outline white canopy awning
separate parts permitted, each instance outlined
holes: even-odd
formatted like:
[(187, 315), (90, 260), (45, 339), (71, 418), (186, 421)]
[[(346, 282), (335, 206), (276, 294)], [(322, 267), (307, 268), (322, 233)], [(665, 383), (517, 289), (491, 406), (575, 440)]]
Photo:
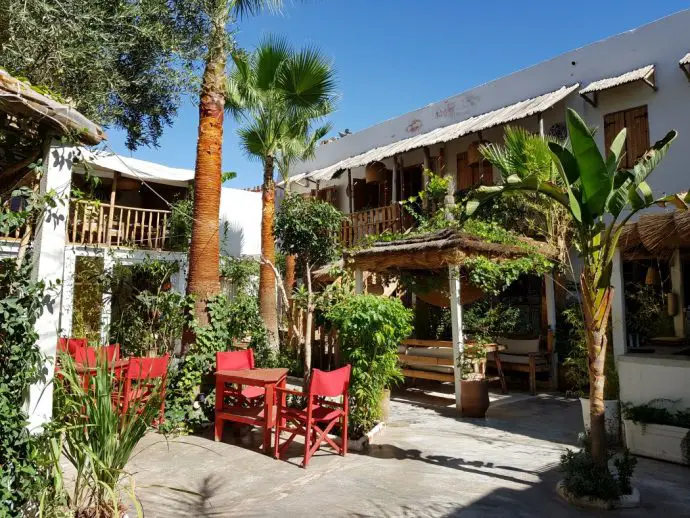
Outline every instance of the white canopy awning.
[(578, 92), (582, 95), (598, 92), (624, 84), (636, 81), (643, 81), (656, 90), (653, 80), (655, 69), (654, 65), (652, 64), (622, 74), (617, 76), (601, 79), (591, 83)]
[(293, 182), (308, 178), (314, 181), (326, 181), (331, 179), (339, 172), (347, 169), (361, 166), (415, 149), (443, 142), (447, 142), (463, 136), (521, 119), (547, 110), (579, 88), (579, 84), (574, 84), (534, 98), (527, 99), (505, 107), (472, 117), (451, 125), (435, 129), (425, 133), (383, 146), (375, 148), (355, 156), (344, 159), (322, 169), (293, 176), (288, 181)]
[(98, 150), (94, 151), (81, 147), (82, 161), (100, 170), (105, 170), (109, 172), (118, 172), (122, 176), (148, 182), (177, 186), (187, 186), (194, 178), (194, 170), (169, 167), (156, 163), (119, 155), (109, 151)]

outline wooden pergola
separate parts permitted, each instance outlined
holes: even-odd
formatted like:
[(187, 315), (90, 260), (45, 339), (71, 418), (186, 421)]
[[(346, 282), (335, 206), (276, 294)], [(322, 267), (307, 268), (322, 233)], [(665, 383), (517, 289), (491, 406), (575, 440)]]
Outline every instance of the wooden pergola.
[[(448, 269), (453, 350), (453, 364), (458, 365), (464, 351), (464, 344), (462, 314), (462, 302), (463, 298), (460, 272), (464, 263), (469, 259), (482, 256), (496, 261), (529, 255), (531, 250), (536, 250), (545, 255), (551, 257), (555, 255), (546, 244), (526, 238), (519, 239), (530, 247), (488, 242), (477, 236), (460, 230), (446, 229), (436, 232), (413, 236), (392, 242), (376, 242), (371, 247), (346, 251), (344, 254), (345, 262), (355, 270), (355, 293), (364, 293), (363, 271), (385, 274), (392, 274), (402, 271), (418, 271)], [(555, 331), (556, 313), (553, 277), (545, 274), (547, 314), (547, 322), (551, 331)], [(461, 370), (455, 367), (454, 376), (456, 407), (457, 412), (462, 413), (461, 394)]]

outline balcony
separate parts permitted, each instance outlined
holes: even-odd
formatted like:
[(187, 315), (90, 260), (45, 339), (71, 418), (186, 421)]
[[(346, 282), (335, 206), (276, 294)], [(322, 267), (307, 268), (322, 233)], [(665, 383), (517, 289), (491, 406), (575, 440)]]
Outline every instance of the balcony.
[(67, 228), (68, 240), (71, 244), (102, 246), (119, 246), (141, 248), (153, 250), (166, 250), (169, 244), (167, 229), (171, 211), (128, 207), (84, 200), (71, 200), (70, 211)]
[(356, 212), (347, 215), (341, 226), (341, 243), (344, 248), (348, 248), (361, 243), (367, 235), (378, 235), (387, 231), (394, 232), (401, 232), (411, 227), (411, 221), (402, 213), (401, 204), (395, 204)]

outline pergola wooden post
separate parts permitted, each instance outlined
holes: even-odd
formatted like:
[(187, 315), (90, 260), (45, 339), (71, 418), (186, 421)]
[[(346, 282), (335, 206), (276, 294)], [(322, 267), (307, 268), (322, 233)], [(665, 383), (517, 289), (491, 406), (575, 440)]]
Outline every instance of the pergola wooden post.
[(448, 266), (449, 276), (451, 323), (453, 347), (454, 378), (456, 405), (456, 410), (458, 414), (462, 414), (462, 374), (461, 363), (464, 352), (464, 342), (462, 316), (460, 270), (457, 265), (452, 265)]

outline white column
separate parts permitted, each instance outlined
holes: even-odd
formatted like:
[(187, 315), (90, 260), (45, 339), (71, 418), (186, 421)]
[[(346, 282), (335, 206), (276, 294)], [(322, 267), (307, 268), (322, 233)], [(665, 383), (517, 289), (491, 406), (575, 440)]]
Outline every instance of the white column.
[(65, 248), (62, 282), (62, 297), (61, 304), (59, 333), (61, 336), (70, 337), (72, 332), (73, 307), (74, 297), (74, 292), (76, 265), (76, 253), (74, 249), (70, 248)]
[(614, 292), (611, 310), (612, 344), (615, 359), (626, 353), (626, 347), (627, 335), (625, 319), (625, 299), (622, 260), (621, 254), (619, 249), (617, 249), (613, 258), (612, 273), (612, 285)]
[[(40, 193), (56, 192), (55, 196), (63, 201), (47, 211), (37, 225), (33, 247), (32, 266), (32, 275), (34, 279), (43, 281), (48, 285), (62, 280), (64, 267), (66, 236), (66, 222), (69, 211), (69, 201), (73, 160), (76, 153), (74, 146), (62, 144), (57, 141), (47, 143), (44, 158), (44, 172), (40, 182)], [(58, 334), (60, 323), (60, 310), (59, 306), (62, 296), (62, 286), (57, 284), (57, 290), (46, 292), (52, 299), (36, 322), (35, 328), (39, 336), (38, 341), (39, 350), (48, 358), (45, 366), (46, 380), (30, 386), (28, 403), (29, 429), (33, 431), (40, 431), (43, 424), (52, 418), (54, 359), (56, 355)]]
[(678, 304), (677, 303), (678, 310), (677, 314), (673, 317), (674, 331), (676, 337), (685, 337), (685, 317), (684, 310), (685, 306), (683, 280), (683, 265), (679, 249), (674, 249), (670, 263), (671, 291), (676, 295)]
[(186, 257), (178, 261), (179, 269), (176, 273), (171, 276), (171, 283), (177, 293), (186, 294), (186, 286), (187, 272), (188, 262)]
[(359, 295), (364, 293), (363, 271), (359, 269), (355, 269), (355, 295)]
[(552, 273), (544, 274), (545, 289), (547, 320), (548, 329), (554, 334), (556, 330), (556, 307), (555, 294), (554, 281)]
[[(101, 321), (101, 342), (103, 345), (107, 345), (109, 341), (109, 328), (111, 320), (112, 306), (112, 293), (104, 292), (102, 296)], [(106, 278), (112, 278), (113, 269), (115, 261), (111, 253), (107, 249), (103, 257), (103, 271)]]
[(464, 350), (464, 342), (462, 317), (460, 271), (458, 266), (452, 265), (449, 268), (450, 305), (453, 348), (453, 355), (455, 383), (456, 409), (458, 413), (462, 412), (461, 394), (462, 388), (461, 382), (462, 378), (461, 373), (461, 361)]

